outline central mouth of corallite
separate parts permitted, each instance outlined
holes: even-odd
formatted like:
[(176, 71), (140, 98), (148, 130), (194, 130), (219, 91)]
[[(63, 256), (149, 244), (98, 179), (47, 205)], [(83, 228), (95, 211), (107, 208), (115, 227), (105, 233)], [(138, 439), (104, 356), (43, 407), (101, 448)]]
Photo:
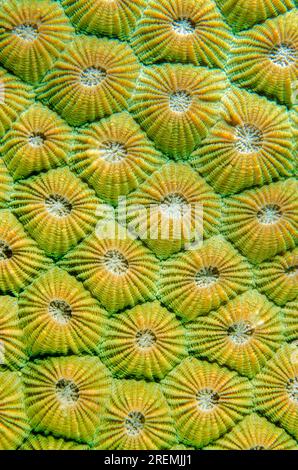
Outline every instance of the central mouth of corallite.
[(148, 329), (144, 329), (137, 332), (136, 337), (136, 341), (139, 347), (143, 349), (146, 349), (151, 347), (156, 343), (157, 339), (155, 334), (152, 330)]
[(258, 128), (253, 125), (249, 124), (243, 124), (245, 125), (240, 125), (235, 128), (235, 146), (239, 153), (247, 154), (248, 153), (253, 153), (257, 152), (261, 149), (262, 145), (262, 132)]
[(69, 304), (63, 300), (58, 299), (54, 299), (56, 300), (51, 301), (49, 305), (48, 310), (51, 316), (60, 324), (66, 324), (71, 320), (72, 314), (72, 310)]
[(5, 241), (1, 240), (0, 241), (0, 261), (3, 261), (12, 258), (13, 254), (12, 250), (8, 244)]
[(242, 345), (248, 342), (252, 336), (254, 332), (254, 329), (252, 325), (249, 321), (245, 321), (243, 320), (237, 322), (228, 327), (227, 333), (232, 342), (237, 345)]
[(98, 85), (105, 79), (107, 75), (106, 71), (102, 68), (98, 67), (89, 67), (85, 69), (84, 69), (81, 74), (80, 79), (82, 85), (88, 87), (93, 87)]
[(286, 389), (291, 400), (298, 404), (298, 376), (295, 377), (290, 379), (287, 384), (286, 387)]
[(259, 451), (257, 450), (263, 451), (261, 450), (265, 450), (267, 449), (263, 446), (261, 445), (257, 445), (253, 447), (248, 450), (255, 451)]
[(125, 420), (125, 425), (126, 431), (129, 436), (137, 436), (141, 431), (144, 427), (145, 422), (145, 418), (143, 414), (138, 411), (133, 411), (128, 414), (128, 415)]
[(188, 209), (188, 203), (185, 197), (182, 195), (178, 193), (171, 193), (164, 197), (160, 204), (160, 209), (163, 214), (170, 218), (177, 219), (183, 217), (181, 216), (185, 215)]
[(185, 91), (177, 91), (169, 95), (169, 104), (170, 110), (176, 113), (181, 114), (186, 112), (189, 108), (191, 104), (192, 99), (189, 93)]
[(276, 65), (282, 68), (288, 67), (295, 63), (298, 59), (298, 54), (296, 48), (289, 44), (285, 43), (281, 43), (273, 48), (269, 56), (271, 61)]
[(196, 273), (195, 278), (195, 282), (198, 287), (203, 288), (209, 287), (213, 285), (218, 281), (219, 277), (219, 272), (217, 268), (216, 267), (208, 266), (210, 267), (205, 267)]
[(125, 147), (122, 143), (118, 142), (111, 141), (109, 142), (104, 142), (101, 147), (101, 154), (102, 158), (108, 162), (113, 163), (118, 163), (122, 161), (127, 155), (127, 151)]
[(199, 390), (196, 397), (199, 408), (203, 411), (209, 411), (216, 407), (218, 403), (219, 399), (219, 395), (213, 390), (208, 388), (204, 388), (206, 389)]
[(180, 35), (186, 36), (187, 35), (193, 34), (195, 30), (195, 24), (190, 18), (184, 17), (180, 17), (172, 22), (172, 27), (175, 32), (176, 33)]
[(282, 216), (282, 212), (280, 207), (278, 205), (274, 204), (269, 204), (265, 206), (257, 213), (257, 216), (258, 220), (261, 224), (266, 225), (270, 225), (275, 223), (279, 221), (279, 220)]
[(37, 148), (42, 146), (45, 140), (45, 138), (44, 134), (36, 132), (37, 133), (32, 133), (28, 138), (29, 143), (32, 147)]
[(106, 269), (110, 272), (115, 275), (121, 275), (125, 274), (128, 269), (129, 265), (127, 260), (126, 259), (123, 255), (123, 254), (116, 250), (110, 250), (105, 253), (104, 258), (104, 262)]
[(46, 198), (45, 203), (47, 209), (50, 214), (58, 218), (62, 218), (67, 216), (71, 213), (72, 209), (72, 205), (64, 196), (57, 194), (51, 194)]
[(28, 23), (26, 24), (21, 24), (16, 26), (12, 31), (13, 35), (14, 34), (23, 40), (29, 42), (34, 41), (38, 36), (38, 29), (37, 25)]
[(294, 266), (290, 266), (286, 268), (285, 269), (285, 274), (289, 277), (295, 277), (298, 273), (298, 265), (292, 265)]
[(63, 405), (68, 406), (74, 405), (78, 400), (79, 398), (79, 389), (73, 381), (63, 378), (56, 383), (56, 393), (58, 397), (58, 398)]

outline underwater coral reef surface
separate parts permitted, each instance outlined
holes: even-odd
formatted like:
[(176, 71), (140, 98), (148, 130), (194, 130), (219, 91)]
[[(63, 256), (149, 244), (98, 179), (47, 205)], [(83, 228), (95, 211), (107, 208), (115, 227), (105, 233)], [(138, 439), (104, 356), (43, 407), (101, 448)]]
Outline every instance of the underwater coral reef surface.
[(0, 0), (0, 450), (160, 450), (164, 449), (269, 450), (298, 450), (298, 189), (297, 166), (298, 140), (298, 1), (288, 0)]

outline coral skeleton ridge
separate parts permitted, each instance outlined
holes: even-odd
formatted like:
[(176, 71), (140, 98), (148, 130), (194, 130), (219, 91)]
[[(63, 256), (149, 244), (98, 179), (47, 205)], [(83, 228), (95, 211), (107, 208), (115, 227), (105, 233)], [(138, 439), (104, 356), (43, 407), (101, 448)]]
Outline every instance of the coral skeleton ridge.
[(0, 450), (59, 451), (119, 451), (298, 450), (298, 0), (0, 0)]

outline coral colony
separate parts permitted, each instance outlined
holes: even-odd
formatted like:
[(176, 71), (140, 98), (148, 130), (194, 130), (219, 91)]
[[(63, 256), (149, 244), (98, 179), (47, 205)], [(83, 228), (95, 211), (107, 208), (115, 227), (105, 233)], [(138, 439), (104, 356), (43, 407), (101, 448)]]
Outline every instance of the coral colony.
[(0, 450), (148, 450), (177, 449), (298, 450), (298, 189), (297, 166), (298, 140), (298, 0), (1, 0), (0, 5)]

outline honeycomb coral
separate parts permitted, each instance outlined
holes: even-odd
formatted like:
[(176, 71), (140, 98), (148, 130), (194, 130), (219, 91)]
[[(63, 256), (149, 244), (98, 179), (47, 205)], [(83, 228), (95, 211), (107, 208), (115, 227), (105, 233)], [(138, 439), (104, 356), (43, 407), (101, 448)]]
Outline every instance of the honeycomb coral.
[(264, 414), (272, 421), (279, 424), (297, 439), (298, 435), (297, 421), (298, 419), (298, 398), (297, 394), (298, 378), (298, 351), (297, 344), (292, 344), (282, 347), (257, 376), (254, 382), (256, 398), (256, 409)]
[(130, 47), (123, 43), (93, 37), (79, 36), (67, 46), (56, 62), (54, 67), (45, 77), (39, 88), (39, 98), (54, 108), (70, 125), (81, 125), (121, 110), (127, 107), (127, 102), (131, 95), (139, 67), (136, 59)]
[(177, 255), (165, 261), (162, 266), (159, 287), (159, 294), (161, 301), (171, 308), (180, 316), (187, 320), (192, 320), (217, 308), (224, 302), (249, 289), (252, 282), (252, 278), (247, 261), (238, 254), (234, 248), (221, 237), (214, 237), (203, 244), (201, 248)]
[(61, 6), (56, 2), (48, 0), (11, 0), (3, 2), (0, 6), (0, 62), (8, 69), (25, 81), (32, 83), (38, 83), (46, 72), (53, 64), (55, 59), (64, 48), (66, 42), (70, 40), (72, 35), (73, 30)]
[(162, 449), (169, 448), (175, 441), (174, 423), (171, 417), (169, 408), (158, 384), (148, 383), (141, 381), (117, 381), (114, 386), (109, 400), (107, 404), (99, 430), (98, 439), (98, 449), (135, 450)]
[(229, 74), (232, 80), (244, 86), (273, 98), (289, 106), (293, 105), (293, 89), (298, 80), (298, 33), (297, 29), (298, 13), (296, 9), (286, 14), (273, 19), (267, 20), (264, 24), (258, 25), (251, 29), (239, 35), (234, 44), (229, 62)]
[(130, 109), (137, 120), (150, 137), (163, 152), (172, 156), (186, 158), (206, 135), (211, 125), (215, 122), (220, 100), (225, 87), (225, 78), (223, 74), (215, 69), (210, 71), (202, 67), (198, 68), (190, 65), (179, 65), (165, 64), (143, 69), (138, 81), (133, 97)]
[(256, 283), (259, 290), (279, 305), (283, 305), (292, 300), (298, 297), (298, 250), (297, 248), (292, 251), (286, 252), (282, 256), (278, 256), (269, 261), (266, 261), (258, 265), (256, 272)]
[(133, 46), (137, 54), (143, 62), (148, 63), (157, 62), (161, 60), (186, 63), (192, 63), (196, 65), (204, 65), (222, 67), (226, 59), (226, 54), (230, 38), (229, 31), (215, 5), (212, 0), (150, 0), (142, 17), (139, 21), (133, 37)]
[(72, 138), (70, 129), (63, 120), (47, 108), (39, 104), (35, 104), (25, 111), (13, 125), (3, 140), (3, 144), (1, 151), (5, 162), (14, 179), (18, 179), (26, 177), (33, 173), (51, 169), (66, 163), (70, 151)]
[(19, 303), (20, 307), (19, 314), (26, 336), (31, 355), (71, 354), (79, 354), (83, 352), (91, 353), (98, 349), (105, 322), (105, 312), (77, 280), (59, 268), (55, 267), (37, 278), (20, 296)]
[(136, 123), (128, 113), (113, 114), (107, 119), (83, 129), (78, 136), (70, 162), (71, 167), (86, 181), (92, 186), (98, 195), (111, 204), (117, 203), (119, 198), (126, 195), (134, 189), (165, 161), (155, 149), (152, 144)]
[(115, 374), (120, 377), (127, 377), (131, 376), (142, 377), (149, 379), (161, 379), (186, 355), (185, 332), (182, 326), (173, 314), (168, 311), (157, 302), (145, 303), (111, 318), (107, 327), (102, 347), (102, 359)]
[(222, 118), (212, 129), (210, 133), (199, 148), (193, 153), (191, 162), (194, 168), (198, 170), (215, 189), (222, 194), (231, 194), (256, 185), (261, 185), (286, 176), (291, 176), (294, 172), (294, 133), (286, 110), (277, 106), (265, 99), (241, 90), (234, 88), (223, 99), (224, 108), (222, 112)]
[(89, 443), (93, 441), (105, 400), (109, 393), (110, 383), (109, 373), (103, 364), (95, 357), (86, 357), (68, 356), (45, 359), (32, 362), (24, 369), (25, 401), (28, 414), (32, 426), (35, 431), (52, 432), (54, 435)]
[(37, 242), (50, 256), (59, 257), (75, 245), (95, 227), (97, 219), (96, 215), (100, 202), (90, 188), (66, 168), (51, 170), (47, 173), (35, 176), (15, 186), (11, 204), (13, 211), (24, 225), (26, 229)]
[(226, 200), (226, 207), (224, 213), (224, 225), (223, 230), (226, 235), (240, 250), (248, 259), (255, 263), (261, 262), (289, 249), (293, 249), (298, 241), (298, 201), (297, 197), (298, 189), (298, 181), (295, 179), (288, 179), (287, 181), (277, 182), (256, 190), (249, 190)]
[(152, 253), (137, 240), (132, 239), (123, 227), (117, 227), (114, 234), (115, 225), (112, 223), (105, 226), (106, 238), (101, 238), (99, 233), (95, 232), (77, 247), (66, 255), (60, 264), (72, 274), (76, 275), (109, 312), (114, 312), (129, 306), (134, 306), (136, 303), (154, 298), (159, 268), (158, 261)]
[(265, 297), (254, 291), (248, 291), (230, 302), (225, 306), (219, 308), (216, 312), (212, 312), (206, 317), (201, 317), (194, 322), (188, 324), (190, 347), (192, 353), (199, 357), (204, 357), (235, 370), (241, 374), (250, 378), (260, 371), (262, 367), (280, 346), (283, 340), (280, 311), (268, 302)]
[(132, 231), (135, 231), (157, 256), (165, 258), (187, 246), (201, 241), (203, 236), (208, 237), (217, 232), (217, 227), (220, 220), (220, 202), (210, 186), (206, 184), (204, 180), (193, 172), (187, 164), (171, 162), (165, 165), (158, 171), (154, 173), (133, 193), (127, 199), (127, 222)]
[(171, 372), (162, 382), (164, 392), (170, 407), (178, 432), (179, 438), (186, 444), (201, 447), (207, 445), (210, 441), (214, 440), (227, 431), (238, 421), (249, 412), (252, 404), (252, 391), (250, 383), (247, 379), (239, 377), (236, 373), (220, 367), (218, 365), (200, 361), (194, 358), (187, 358)]

